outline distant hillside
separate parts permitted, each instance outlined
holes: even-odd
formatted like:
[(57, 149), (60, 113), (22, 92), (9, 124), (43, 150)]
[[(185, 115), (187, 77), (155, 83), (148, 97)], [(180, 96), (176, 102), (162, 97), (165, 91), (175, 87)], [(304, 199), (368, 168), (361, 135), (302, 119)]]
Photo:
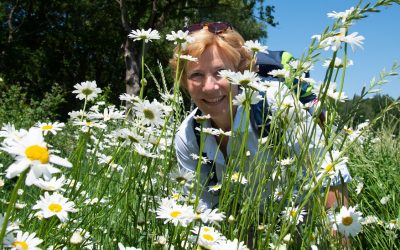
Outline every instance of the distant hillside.
[[(347, 120), (349, 117), (352, 121), (352, 126), (355, 126), (367, 120), (371, 121), (380, 114), (380, 112), (397, 100), (387, 95), (376, 95), (373, 97), (368, 99), (360, 100), (360, 96), (356, 96), (352, 99), (340, 104), (338, 108), (338, 111), (342, 120)], [(396, 105), (393, 109), (389, 110), (374, 126), (375, 130), (381, 128), (383, 124), (388, 125), (393, 128), (394, 134), (398, 135), (400, 131), (400, 105)]]

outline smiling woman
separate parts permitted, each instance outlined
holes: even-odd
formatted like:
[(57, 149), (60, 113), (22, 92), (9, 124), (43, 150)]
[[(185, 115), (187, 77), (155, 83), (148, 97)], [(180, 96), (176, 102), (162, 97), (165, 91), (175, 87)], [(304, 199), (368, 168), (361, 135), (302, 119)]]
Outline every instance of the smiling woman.
[[(229, 106), (230, 97), (238, 95), (238, 86), (236, 85), (231, 88), (228, 80), (220, 76), (220, 70), (230, 70), (234, 71), (235, 67), (231, 61), (225, 55), (217, 45), (209, 45), (204, 51), (197, 63), (193, 62), (187, 66), (188, 70), (186, 76), (186, 86), (185, 86), (193, 101), (202, 112), (210, 115), (212, 120), (216, 126), (226, 131), (230, 131), (230, 104)], [(237, 109), (233, 109), (233, 113), (235, 113)]]
[[(272, 88), (267, 90), (265, 84), (259, 83), (260, 77), (251, 69), (258, 70), (253, 65), (256, 51), (266, 50), (266, 47), (254, 42), (255, 51), (248, 47), (241, 35), (237, 32), (227, 23), (212, 23), (196, 24), (186, 28), (192, 38), (190, 42), (181, 47), (178, 46), (171, 61), (171, 66), (175, 72), (182, 70), (181, 86), (190, 96), (197, 108), (183, 121), (176, 134), (175, 143), (177, 158), (180, 167), (197, 174), (201, 184), (202, 191), (196, 191), (196, 195), (210, 207), (218, 206), (219, 198), (215, 193), (205, 191), (207, 186), (214, 186), (226, 179), (235, 180), (234, 176), (239, 176), (235, 182), (242, 183), (248, 178), (243, 172), (251, 173), (256, 166), (251, 167), (252, 162), (260, 161), (258, 165), (264, 166), (264, 172), (254, 179), (271, 174), (270, 164), (273, 160), (274, 148), (259, 154), (259, 135), (256, 128), (245, 122), (255, 118), (250, 117), (246, 108), (263, 100), (260, 93), (263, 92), (262, 96), (267, 96), (266, 105), (272, 107), (278, 105), (273, 96), (279, 95), (289, 108), (294, 105), (294, 100), (288, 98), (287, 89)], [(307, 117), (305, 111), (298, 110), (299, 114), (292, 113), (286, 116), (295, 126), (298, 116)], [(198, 58), (194, 61), (188, 61), (182, 69), (178, 69), (179, 61), (182, 55)], [(340, 171), (346, 183), (351, 179), (345, 166)], [(205, 148), (201, 149), (198, 131), (208, 134), (202, 142)], [(234, 159), (243, 154), (242, 150), (246, 150), (246, 159), (243, 164)], [(332, 195), (328, 195), (327, 204), (329, 208), (336, 199), (333, 191)], [(262, 187), (268, 196), (271, 183)], [(210, 161), (199, 168), (198, 162), (205, 159)], [(202, 117), (206, 115), (210, 118), (205, 121), (197, 121), (198, 117)], [(340, 185), (340, 181), (336, 180), (331, 181), (332, 186)], [(288, 143), (285, 150), (291, 150), (292, 146)], [(225, 176), (228, 172), (232, 176)], [(273, 84), (273, 80), (268, 83)], [(247, 167), (237, 167), (241, 165)]]

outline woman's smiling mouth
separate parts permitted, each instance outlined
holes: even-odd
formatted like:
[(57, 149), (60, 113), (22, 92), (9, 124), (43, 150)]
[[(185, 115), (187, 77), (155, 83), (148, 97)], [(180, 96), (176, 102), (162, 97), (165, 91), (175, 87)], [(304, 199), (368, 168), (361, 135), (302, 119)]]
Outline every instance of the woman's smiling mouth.
[(225, 97), (226, 96), (222, 96), (220, 97), (209, 99), (203, 99), (204, 102), (210, 104), (216, 104), (222, 101)]

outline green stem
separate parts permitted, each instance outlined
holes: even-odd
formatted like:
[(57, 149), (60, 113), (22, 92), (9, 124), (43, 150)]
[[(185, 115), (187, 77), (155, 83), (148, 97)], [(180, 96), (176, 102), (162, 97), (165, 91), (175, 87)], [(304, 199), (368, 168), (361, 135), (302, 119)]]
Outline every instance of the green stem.
[(87, 98), (85, 98), (83, 110), (80, 121), (82, 122), (85, 115), (84, 115), (87, 103)]
[(3, 240), (5, 235), (8, 222), (9, 219), (11, 215), (11, 213), (13, 209), (17, 199), (17, 193), (22, 183), (25, 179), (27, 173), (29, 169), (30, 168), (27, 169), (21, 173), (16, 184), (13, 189), (9, 203), (7, 209), (5, 216), (4, 214), (4, 219), (1, 232), (0, 235), (0, 244), (2, 245)]
[(143, 99), (144, 88), (146, 84), (145, 85), (144, 72), (144, 58), (145, 48), (145, 44), (144, 40), (142, 45), (141, 62), (141, 84), (140, 95), (140, 99)]

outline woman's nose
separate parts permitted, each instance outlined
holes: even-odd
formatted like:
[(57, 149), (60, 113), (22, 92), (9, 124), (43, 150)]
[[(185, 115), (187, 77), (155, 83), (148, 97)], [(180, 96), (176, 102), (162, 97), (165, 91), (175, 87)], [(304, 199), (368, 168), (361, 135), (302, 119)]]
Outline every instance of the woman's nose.
[(219, 89), (218, 80), (212, 75), (210, 74), (206, 76), (203, 89), (205, 91), (214, 90)]

